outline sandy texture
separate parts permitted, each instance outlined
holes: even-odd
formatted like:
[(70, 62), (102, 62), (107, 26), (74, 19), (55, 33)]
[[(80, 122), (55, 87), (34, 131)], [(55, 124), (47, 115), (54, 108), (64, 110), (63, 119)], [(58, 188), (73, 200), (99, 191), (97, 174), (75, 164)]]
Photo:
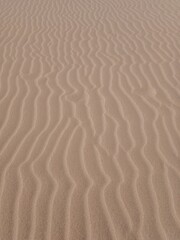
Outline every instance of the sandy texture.
[(180, 13), (180, 0), (0, 0), (0, 240), (180, 240)]

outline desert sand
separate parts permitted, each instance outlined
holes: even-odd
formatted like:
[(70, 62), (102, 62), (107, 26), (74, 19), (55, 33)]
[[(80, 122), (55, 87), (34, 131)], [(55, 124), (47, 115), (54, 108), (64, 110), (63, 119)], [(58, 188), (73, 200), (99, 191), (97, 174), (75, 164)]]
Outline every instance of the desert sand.
[(180, 1), (176, 0), (0, 0), (0, 240), (180, 240), (180, 13)]

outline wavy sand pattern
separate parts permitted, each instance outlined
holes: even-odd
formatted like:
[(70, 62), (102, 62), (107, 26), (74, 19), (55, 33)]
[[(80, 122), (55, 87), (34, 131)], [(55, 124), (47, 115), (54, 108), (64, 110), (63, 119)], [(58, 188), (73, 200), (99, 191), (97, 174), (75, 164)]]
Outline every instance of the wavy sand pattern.
[(176, 0), (62, 0), (0, 0), (0, 240), (180, 240), (180, 235), (180, 29), (180, 2)]

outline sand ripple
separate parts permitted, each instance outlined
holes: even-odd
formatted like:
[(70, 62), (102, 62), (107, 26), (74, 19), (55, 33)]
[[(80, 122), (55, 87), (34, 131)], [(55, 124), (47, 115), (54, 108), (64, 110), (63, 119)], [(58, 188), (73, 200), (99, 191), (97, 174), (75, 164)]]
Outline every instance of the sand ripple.
[(179, 22), (180, 2), (176, 0), (136, 0), (106, 0), (102, 1), (76, 0), (37, 0), (0, 0), (0, 207), (0, 239), (7, 240), (147, 240), (180, 240), (180, 87), (180, 27)]

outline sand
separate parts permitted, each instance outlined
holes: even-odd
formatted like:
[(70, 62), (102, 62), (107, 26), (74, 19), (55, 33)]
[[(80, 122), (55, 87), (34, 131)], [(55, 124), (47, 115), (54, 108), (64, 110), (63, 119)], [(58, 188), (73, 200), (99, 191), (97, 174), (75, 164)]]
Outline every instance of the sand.
[(0, 240), (180, 240), (180, 13), (180, 1), (175, 0), (29, 0), (0, 0)]

